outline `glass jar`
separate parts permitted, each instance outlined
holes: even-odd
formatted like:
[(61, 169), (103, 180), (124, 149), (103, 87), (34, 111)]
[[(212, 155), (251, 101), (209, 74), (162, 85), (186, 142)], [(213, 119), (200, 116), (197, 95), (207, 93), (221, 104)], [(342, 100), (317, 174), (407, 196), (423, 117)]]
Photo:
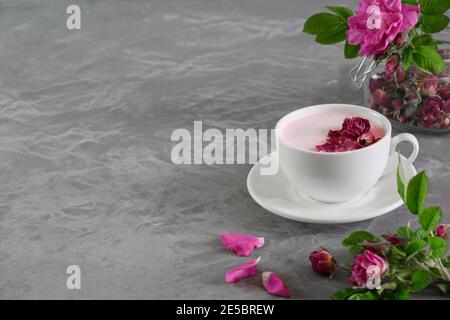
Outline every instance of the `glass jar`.
[(368, 78), (364, 87), (364, 102), (366, 106), (383, 114), (391, 120), (392, 124), (396, 127), (406, 131), (418, 131), (426, 133), (450, 133), (450, 84), (449, 80), (450, 70), (450, 49), (439, 49), (439, 51), (444, 60), (447, 65), (447, 70), (440, 74), (430, 74), (422, 71), (413, 66), (405, 73), (400, 67), (395, 74), (389, 77), (386, 73), (384, 64), (378, 66), (371, 74)]

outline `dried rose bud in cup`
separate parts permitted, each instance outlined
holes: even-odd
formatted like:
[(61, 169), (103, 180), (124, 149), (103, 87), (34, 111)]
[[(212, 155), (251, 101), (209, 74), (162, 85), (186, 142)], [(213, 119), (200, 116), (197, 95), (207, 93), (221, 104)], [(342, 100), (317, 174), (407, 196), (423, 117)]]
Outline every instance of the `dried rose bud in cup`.
[(309, 257), (313, 271), (322, 274), (329, 276), (331, 278), (333, 278), (336, 272), (336, 263), (333, 256), (330, 252), (323, 248), (320, 250), (312, 252)]
[(371, 131), (371, 125), (369, 120), (359, 117), (348, 117), (344, 119), (341, 130), (329, 130), (324, 144), (318, 145), (315, 147), (318, 152), (342, 152), (360, 149), (368, 146), (378, 141), (378, 140)]

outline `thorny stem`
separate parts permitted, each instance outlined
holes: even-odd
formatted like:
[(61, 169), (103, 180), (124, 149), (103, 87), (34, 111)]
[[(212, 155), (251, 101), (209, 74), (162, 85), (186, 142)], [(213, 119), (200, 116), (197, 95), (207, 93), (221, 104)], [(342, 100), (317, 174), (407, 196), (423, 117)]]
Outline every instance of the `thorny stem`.
[[(444, 280), (450, 282), (450, 274), (443, 264), (441, 259), (436, 259), (436, 266), (439, 271), (441, 275)], [(413, 264), (420, 270), (429, 271), (429, 268), (424, 264), (420, 262), (415, 258), (413, 259), (412, 260)]]
[[(436, 259), (437, 268), (439, 271), (444, 280), (450, 282), (450, 274), (448, 271), (448, 270), (443, 264), (441, 259)], [(430, 236), (434, 236), (434, 234), (431, 230), (430, 232)]]
[(413, 258), (412, 261), (415, 266), (419, 269), (425, 271), (429, 271), (429, 268), (424, 264), (420, 262), (415, 258)]
[(447, 269), (443, 264), (441, 259), (437, 259), (438, 269), (440, 272), (442, 276), (446, 281), (450, 282), (450, 274)]

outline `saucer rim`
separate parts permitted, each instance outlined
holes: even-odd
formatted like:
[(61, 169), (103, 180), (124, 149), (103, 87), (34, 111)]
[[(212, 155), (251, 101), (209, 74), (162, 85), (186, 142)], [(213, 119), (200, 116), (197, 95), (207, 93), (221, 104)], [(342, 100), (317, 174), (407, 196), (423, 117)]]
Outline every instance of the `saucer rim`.
[[(399, 197), (399, 200), (389, 205), (377, 210), (372, 211), (368, 214), (364, 215), (350, 216), (346, 218), (339, 217), (335, 219), (331, 219), (327, 218), (325, 219), (305, 217), (290, 214), (269, 205), (264, 204), (256, 195), (256, 193), (250, 182), (250, 177), (254, 175), (254, 171), (259, 164), (267, 157), (270, 157), (278, 152), (274, 151), (260, 159), (257, 163), (254, 164), (248, 173), (246, 182), (248, 191), (253, 200), (260, 206), (271, 213), (287, 219), (301, 222), (317, 224), (340, 224), (364, 221), (369, 220), (388, 213), (402, 206), (403, 202)], [(412, 175), (417, 175), (417, 170), (412, 164), (409, 166), (412, 170)], [(397, 152), (394, 154), (399, 154), (402, 161), (406, 161), (406, 158)], [(397, 170), (392, 170), (388, 174), (394, 174)], [(362, 201), (365, 197), (365, 196), (360, 199), (356, 200), (356, 202)], [(336, 204), (341, 206), (345, 206), (345, 204)]]

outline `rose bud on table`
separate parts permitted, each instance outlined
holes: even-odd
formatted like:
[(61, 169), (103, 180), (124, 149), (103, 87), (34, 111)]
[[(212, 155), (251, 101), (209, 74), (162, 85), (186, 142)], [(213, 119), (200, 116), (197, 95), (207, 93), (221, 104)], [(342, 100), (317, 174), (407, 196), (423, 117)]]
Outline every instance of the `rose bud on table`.
[(336, 263), (333, 256), (330, 252), (323, 248), (321, 250), (312, 252), (309, 257), (313, 271), (322, 274), (326, 275), (333, 279), (336, 271)]

